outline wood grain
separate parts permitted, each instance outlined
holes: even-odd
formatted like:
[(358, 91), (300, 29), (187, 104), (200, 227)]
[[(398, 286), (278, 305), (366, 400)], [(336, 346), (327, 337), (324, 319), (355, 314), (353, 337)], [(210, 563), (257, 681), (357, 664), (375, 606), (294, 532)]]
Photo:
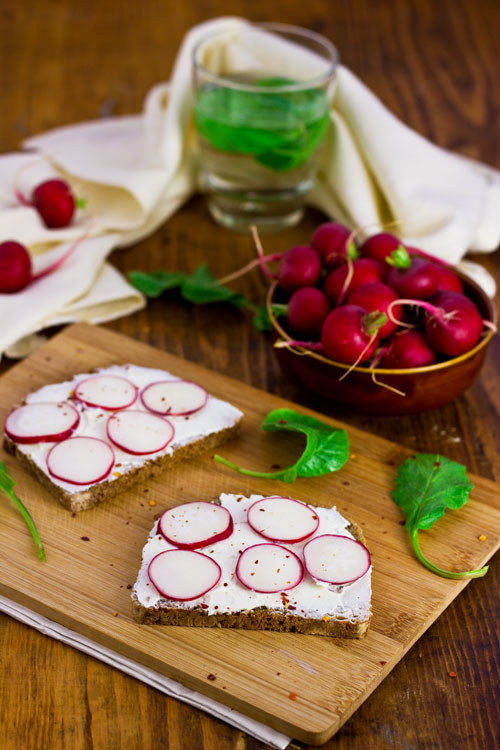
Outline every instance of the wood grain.
[[(34, 0), (28, 4), (5, 0), (0, 6), (0, 69), (3, 73), (0, 149), (16, 149), (21, 138), (53, 126), (109, 115), (140, 111), (147, 88), (167, 78), (183, 33), (194, 23), (227, 12), (261, 20), (281, 20), (313, 28), (328, 35), (338, 45), (344, 62), (405, 122), (440, 145), (500, 167), (500, 144), (497, 126), (500, 98), (498, 55), (499, 4), (493, 0), (354, 0), (349, 3), (332, 3), (327, 0), (255, 2), (212, 0), (195, 4), (149, 0), (75, 4), (69, 0)], [(122, 674), (5, 617), (0, 617), (0, 733), (5, 749), (49, 747), (54, 750), (135, 747), (216, 750), (261, 750), (263, 744)], [(328, 750), (403, 749), (435, 750), (493, 748), (499, 746), (498, 719), (500, 652), (498, 628), (499, 555), (495, 556), (488, 575), (463, 592), (328, 744)], [(146, 311), (106, 326), (245, 382), (328, 413), (328, 407), (283, 379), (266, 338), (254, 331), (248, 319), (218, 306), (197, 311), (174, 296), (150, 303)], [(496, 337), (479, 379), (464, 396), (443, 409), (399, 419), (369, 419), (335, 411), (335, 416), (415, 450), (441, 452), (484, 477), (500, 481), (500, 339)], [(210, 221), (202, 199), (195, 198), (148, 240), (113, 255), (113, 263), (124, 271), (134, 268), (192, 269), (205, 260), (221, 276), (250, 259), (252, 252), (247, 239), (221, 230)], [(303, 242), (323, 216), (311, 210), (299, 228), (272, 239), (272, 250)], [(242, 280), (238, 288), (256, 300), (263, 300), (266, 285), (255, 274)], [(500, 280), (499, 254), (478, 258)], [(457, 671), (457, 679), (447, 677), (450, 670)]]
[[(210, 454), (175, 467), (74, 518), (8, 455), (1, 456), (17, 481), (17, 490), (34, 513), (40, 533), (46, 541), (47, 563), (39, 564), (21, 518), (11, 506), (4, 507), (0, 521), (0, 558), (2, 562), (0, 593), (85, 636), (300, 740), (320, 745), (336, 732), (443, 610), (470, 580), (450, 581), (429, 574), (415, 559), (391, 496), (396, 468), (408, 455), (407, 449), (349, 426), (351, 459), (337, 474), (297, 482), (293, 492), (300, 499), (328, 507), (333, 505), (363, 528), (374, 564), (373, 585), (373, 621), (367, 636), (358, 642), (282, 633), (140, 626), (133, 621), (129, 585), (136, 579), (141, 550), (153, 522), (151, 499), (156, 503), (155, 515), (176, 504), (215, 497), (221, 492), (288, 494), (289, 486), (271, 481), (244, 477), (215, 464)], [(0, 420), (33, 389), (66, 379), (72, 374), (126, 362), (168, 370), (185, 379), (203, 384), (213, 395), (227, 399), (245, 413), (240, 437), (224, 447), (223, 454), (235, 463), (263, 470), (272, 462), (284, 465), (297, 450), (296, 436), (277, 438), (258, 429), (268, 411), (293, 404), (106, 330), (82, 324), (69, 327), (0, 378)], [(500, 498), (493, 483), (474, 477), (474, 495), (459, 517), (450, 514), (425, 536), (426, 555), (451, 570), (481, 567), (500, 545)], [(485, 543), (478, 541), (478, 528), (488, 536)], [(290, 691), (296, 692), (297, 700), (289, 701)], [(207, 681), (208, 674), (216, 675), (216, 681)]]

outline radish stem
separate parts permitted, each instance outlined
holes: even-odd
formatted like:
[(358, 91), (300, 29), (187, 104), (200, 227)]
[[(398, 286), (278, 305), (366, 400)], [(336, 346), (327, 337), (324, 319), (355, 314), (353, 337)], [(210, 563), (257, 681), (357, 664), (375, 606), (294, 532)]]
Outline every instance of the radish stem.
[(454, 579), (462, 579), (470, 577), (481, 577), (485, 575), (489, 567), (487, 565), (480, 569), (463, 572), (455, 572), (444, 570), (436, 566), (427, 559), (423, 554), (418, 543), (418, 528), (414, 528), (410, 535), (413, 548), (419, 561), (432, 572), (443, 577)]
[(223, 285), (228, 283), (238, 278), (254, 268), (254, 267), (259, 266), (262, 268), (263, 261), (275, 261), (280, 259), (283, 253), (275, 253), (270, 255), (257, 258), (250, 262), (240, 269), (217, 280), (217, 283)]
[[(256, 225), (251, 225), (250, 229), (254, 243), (258, 253), (258, 258), (261, 270), (268, 279), (274, 280), (276, 279), (276, 275), (270, 272), (266, 265), (267, 256), (265, 256), (261, 242), (258, 233)], [(283, 254), (279, 254), (280, 256)]]

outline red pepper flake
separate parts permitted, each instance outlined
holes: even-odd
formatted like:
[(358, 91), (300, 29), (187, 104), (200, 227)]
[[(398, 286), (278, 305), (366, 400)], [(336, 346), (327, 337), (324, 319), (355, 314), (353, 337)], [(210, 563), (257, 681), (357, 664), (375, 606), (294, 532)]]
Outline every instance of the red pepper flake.
[(226, 582), (225, 581), (223, 585), (226, 587), (228, 586), (228, 583)]
[(436, 461), (434, 465), (437, 467), (440, 467), (441, 466), (441, 462), (437, 461)]
[(117, 617), (118, 616), (118, 612), (114, 611), (112, 614), (113, 617)]
[(72, 512), (71, 517), (76, 517), (77, 513), (76, 512)]
[(276, 675), (279, 676), (282, 674), (279, 672), (277, 672)]
[(380, 664), (383, 666), (385, 666), (387, 663), (387, 661), (385, 660), (380, 660)]
[(209, 609), (208, 608), (209, 605), (205, 603), (202, 603), (200, 604), (201, 608), (205, 609)]
[(278, 422), (280, 424), (287, 424), (287, 421), (283, 419), (279, 419)]
[(153, 507), (156, 506), (156, 501), (152, 499), (151, 498), (148, 502), (149, 506)]
[(207, 679), (211, 681), (215, 681), (216, 680), (216, 676), (213, 674), (211, 673), (207, 675)]
[(406, 522), (405, 520), (402, 520), (398, 522), (400, 525), (404, 526)]
[(288, 697), (289, 697), (290, 700), (295, 701), (297, 697), (296, 693), (294, 692), (290, 692)]
[(90, 541), (89, 537), (85, 536), (81, 536), (80, 539), (83, 541)]
[(126, 588), (129, 590), (131, 590), (133, 588), (131, 584), (127, 584)]
[(449, 673), (449, 677), (451, 678), (455, 678), (457, 677), (457, 673), (453, 671), (450, 671)]

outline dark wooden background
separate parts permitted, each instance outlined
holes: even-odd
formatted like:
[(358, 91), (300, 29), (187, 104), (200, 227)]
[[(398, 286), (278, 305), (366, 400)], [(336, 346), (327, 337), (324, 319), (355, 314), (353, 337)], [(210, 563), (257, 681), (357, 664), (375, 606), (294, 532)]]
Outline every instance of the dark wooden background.
[[(181, 38), (190, 26), (214, 16), (231, 13), (257, 20), (276, 20), (303, 25), (328, 35), (339, 47), (342, 59), (401, 119), (440, 145), (500, 167), (500, 79), (499, 56), (500, 2), (485, 0), (355, 0), (349, 2), (282, 0), (170, 2), (123, 0), (116, 2), (61, 0), (22, 3), (4, 0), (0, 4), (1, 152), (15, 149), (22, 137), (65, 123), (139, 111), (149, 86), (168, 77)], [(103, 750), (167, 748), (171, 750), (259, 750), (263, 744), (118, 672), (5, 616), (0, 616), (0, 746), (6, 750)], [(473, 581), (325, 748), (329, 750), (476, 750), (499, 748), (500, 652), (498, 636), (499, 555), (485, 578)], [(112, 328), (251, 384), (313, 407), (323, 407), (283, 379), (266, 336), (254, 331), (246, 314), (219, 307), (196, 309), (173, 295), (150, 303), (145, 311), (108, 325)], [(500, 341), (495, 338), (481, 376), (467, 394), (445, 408), (409, 418), (369, 419), (333, 410), (346, 421), (421, 451), (439, 451), (489, 479), (500, 480)], [(115, 252), (112, 259), (120, 270), (165, 268), (190, 270), (207, 261), (216, 276), (221, 276), (253, 257), (249, 239), (214, 226), (200, 197), (195, 198), (150, 238), (127, 250)], [(300, 227), (265, 242), (269, 248), (279, 250), (306, 239), (323, 216), (310, 210)], [(264, 300), (265, 284), (256, 272), (239, 282), (239, 289), (256, 300)], [(500, 280), (499, 253), (480, 259)]]

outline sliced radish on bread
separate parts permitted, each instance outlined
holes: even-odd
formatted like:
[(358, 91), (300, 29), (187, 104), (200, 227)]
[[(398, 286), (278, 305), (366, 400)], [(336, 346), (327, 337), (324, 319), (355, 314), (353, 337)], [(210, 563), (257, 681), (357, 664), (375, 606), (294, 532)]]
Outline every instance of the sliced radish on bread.
[(184, 416), (192, 414), (204, 407), (208, 399), (208, 392), (201, 386), (193, 382), (180, 380), (169, 380), (150, 384), (141, 392), (141, 399), (144, 406), (152, 412), (163, 415), (178, 416)]
[(194, 502), (180, 505), (165, 511), (159, 521), (158, 529), (165, 539), (172, 544), (182, 549), (197, 549), (213, 544), (230, 536), (233, 530), (233, 520), (229, 511), (225, 508), (210, 502)]
[(107, 477), (113, 467), (115, 459), (113, 449), (104, 441), (96, 438), (81, 436), (77, 436), (58, 443), (50, 450), (47, 456), (47, 467), (50, 474), (57, 479), (76, 485), (85, 485), (97, 483)]
[(236, 568), (236, 576), (243, 585), (252, 590), (261, 593), (274, 593), (294, 588), (302, 581), (304, 571), (302, 563), (298, 557), (288, 549), (280, 545), (264, 543), (248, 547), (240, 554)]
[(162, 552), (154, 557), (151, 561), (148, 568), (148, 576), (160, 595), (166, 598), (181, 601), (189, 601), (199, 598), (215, 587), (221, 578), (221, 568), (213, 559), (201, 553), (190, 550), (177, 549)]
[(24, 405), (13, 410), (8, 416), (5, 423), (5, 433), (13, 441), (19, 443), (57, 442), (68, 438), (79, 424), (80, 416), (77, 410), (72, 405), (65, 403), (39, 402)]
[(109, 416), (107, 424), (107, 434), (112, 443), (126, 452), (135, 455), (143, 455), (157, 452), (162, 450), (172, 441), (174, 434), (174, 427), (168, 420), (144, 411), (124, 410)]
[(97, 375), (85, 379), (76, 386), (74, 394), (76, 399), (92, 407), (98, 407), (108, 410), (115, 410), (127, 408), (135, 402), (137, 397), (137, 389), (135, 385), (127, 379), (120, 376), (110, 375)]
[(319, 518), (316, 512), (306, 504), (291, 498), (279, 496), (270, 496), (262, 499), (252, 504), (247, 513), (247, 520), (252, 529), (263, 537), (272, 541), (294, 543), (299, 542), (307, 538), (315, 532), (319, 525)]
[(371, 563), (370, 554), (367, 548), (360, 542), (345, 536), (335, 535), (321, 535), (313, 539), (306, 544), (303, 551), (306, 570), (315, 580), (335, 585), (344, 585), (352, 583), (361, 577), (369, 570)]

